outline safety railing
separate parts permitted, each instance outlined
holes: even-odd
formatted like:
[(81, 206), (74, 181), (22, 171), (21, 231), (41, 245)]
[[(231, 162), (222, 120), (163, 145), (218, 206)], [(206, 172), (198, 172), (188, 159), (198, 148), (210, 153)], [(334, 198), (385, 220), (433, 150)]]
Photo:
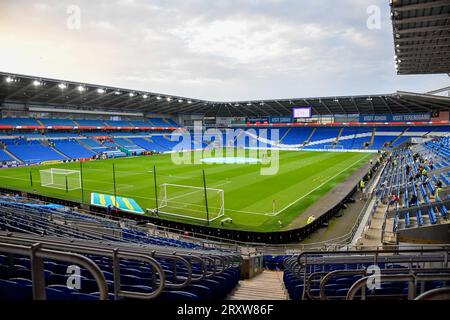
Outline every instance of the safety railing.
[[(133, 247), (122, 244), (115, 246), (108, 244), (94, 243), (84, 240), (73, 239), (69, 240), (65, 239), (44, 237), (38, 237), (31, 235), (6, 233), (0, 231), (0, 243), (7, 245), (31, 245), (39, 241), (40, 247), (46, 250), (52, 250), (69, 251), (80, 256), (80, 254), (107, 257), (112, 258), (113, 264), (114, 288), (114, 295), (116, 299), (124, 298), (147, 299), (152, 299), (158, 296), (165, 288), (177, 290), (181, 290), (191, 283), (195, 283), (222, 273), (229, 268), (236, 267), (239, 263), (238, 257), (230, 255), (226, 256), (214, 255), (194, 255), (188, 252), (174, 252), (170, 253), (164, 252), (150, 251), (146, 248), (137, 246)], [(125, 291), (120, 289), (120, 259), (127, 259), (141, 261), (151, 266), (152, 279), (148, 286), (154, 289), (151, 293), (145, 293)], [(172, 262), (172, 278), (170, 283), (166, 281), (165, 272), (160, 263), (160, 261)], [(192, 266), (194, 264), (201, 269), (200, 273), (194, 273)], [(182, 274), (177, 270), (181, 267)]]
[(43, 248), (39, 242), (32, 245), (20, 245), (0, 242), (0, 252), (3, 252), (11, 254), (30, 256), (31, 260), (31, 269), (32, 285), (33, 299), (38, 300), (46, 300), (45, 279), (43, 258), (80, 265), (87, 269), (93, 276), (98, 286), (100, 295), (99, 296), (100, 300), (108, 300), (108, 289), (105, 278), (101, 270), (93, 261), (86, 257), (75, 253), (47, 249)]
[[(406, 275), (380, 275), (379, 280), (381, 284), (386, 281), (393, 282), (408, 282), (408, 300), (414, 300), (416, 293), (416, 283), (423, 281), (450, 281), (450, 274), (417, 274), (411, 273)], [(366, 299), (366, 292), (367, 282), (371, 280), (371, 276), (367, 276), (360, 279), (355, 282), (350, 288), (346, 296), (346, 300), (354, 300), (355, 297), (358, 291), (362, 291), (361, 297), (362, 301)]]

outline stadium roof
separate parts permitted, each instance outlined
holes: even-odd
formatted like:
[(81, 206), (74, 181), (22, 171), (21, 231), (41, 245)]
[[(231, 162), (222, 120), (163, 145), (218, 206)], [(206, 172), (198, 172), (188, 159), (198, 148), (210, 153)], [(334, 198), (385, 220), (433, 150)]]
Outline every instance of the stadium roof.
[(396, 57), (397, 69), (398, 74), (430, 74), (445, 73), (450, 74), (450, 0), (391, 0), (391, 9)]
[(286, 99), (220, 102), (209, 101), (171, 95), (75, 82), (4, 73), (0, 72), (0, 101), (2, 108), (18, 106), (28, 108), (34, 106), (64, 109), (74, 109), (86, 111), (123, 112), (133, 112), (137, 114), (202, 114), (206, 116), (272, 116), (291, 115), (293, 107), (300, 106), (311, 107), (314, 115), (349, 114), (413, 113), (420, 112), (446, 111), (450, 109), (450, 97), (406, 92), (397, 92), (392, 94), (328, 97), (294, 98)]

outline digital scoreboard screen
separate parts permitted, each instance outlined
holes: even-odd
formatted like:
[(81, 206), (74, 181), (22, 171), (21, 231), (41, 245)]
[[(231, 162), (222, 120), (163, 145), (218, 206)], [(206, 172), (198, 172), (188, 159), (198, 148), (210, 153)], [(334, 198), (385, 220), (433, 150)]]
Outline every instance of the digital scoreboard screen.
[(293, 118), (297, 119), (300, 118), (311, 118), (312, 116), (312, 114), (311, 107), (298, 107), (292, 109), (293, 111)]

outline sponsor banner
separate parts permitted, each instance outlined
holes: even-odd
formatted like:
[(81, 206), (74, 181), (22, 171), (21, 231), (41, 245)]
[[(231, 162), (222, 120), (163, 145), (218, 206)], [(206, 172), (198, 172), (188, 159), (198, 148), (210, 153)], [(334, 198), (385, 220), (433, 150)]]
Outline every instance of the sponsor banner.
[(292, 117), (288, 116), (273, 116), (270, 118), (270, 122), (275, 124), (280, 123), (292, 123), (293, 121)]
[(408, 122), (427, 121), (431, 121), (431, 113), (417, 113), (415, 114), (382, 114), (360, 115), (360, 123), (369, 122)]
[(246, 122), (246, 117), (234, 117), (231, 124), (245, 124)]

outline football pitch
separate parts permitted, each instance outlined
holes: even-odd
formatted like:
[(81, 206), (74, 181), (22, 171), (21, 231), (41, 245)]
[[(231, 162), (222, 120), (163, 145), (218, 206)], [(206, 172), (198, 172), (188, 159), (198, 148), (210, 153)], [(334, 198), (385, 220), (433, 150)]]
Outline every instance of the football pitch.
[[(243, 230), (268, 232), (288, 229), (293, 220), (306, 222), (307, 217), (302, 215), (308, 207), (369, 161), (371, 154), (346, 152), (279, 151), (279, 171), (273, 175), (261, 175), (261, 167), (266, 165), (260, 163), (186, 164), (174, 164), (170, 154), (92, 161), (82, 163), (82, 188), (71, 189), (57, 188), (41, 183), (41, 170), (58, 169), (80, 171), (80, 163), (76, 162), (69, 163), (4, 169), (0, 170), (0, 187), (36, 193), (47, 196), (80, 202), (83, 194), (83, 202), (90, 204), (94, 194), (101, 197), (123, 197), (129, 206), (128, 199), (139, 205), (143, 210), (159, 208), (159, 218), (204, 225), (206, 224), (206, 211), (205, 197), (208, 202), (208, 210), (211, 226)], [(228, 217), (233, 221), (221, 227), (221, 221)], [(158, 203), (155, 198), (154, 168), (156, 168), (156, 186)], [(206, 176), (206, 198), (203, 181), (203, 168)], [(114, 163), (115, 177), (112, 172)]]

